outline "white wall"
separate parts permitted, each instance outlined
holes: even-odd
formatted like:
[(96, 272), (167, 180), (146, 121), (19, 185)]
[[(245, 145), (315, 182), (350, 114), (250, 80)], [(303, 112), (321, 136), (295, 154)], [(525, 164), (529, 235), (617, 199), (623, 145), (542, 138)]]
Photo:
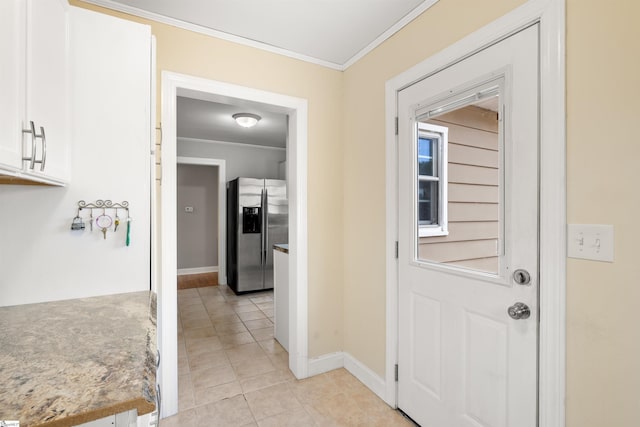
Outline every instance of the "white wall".
[(226, 161), (226, 181), (232, 180), (238, 177), (279, 179), (279, 162), (286, 160), (286, 152), (285, 148), (265, 147), (243, 144), (182, 138), (178, 138), (177, 151), (177, 156), (222, 159)]
[[(23, 304), (146, 290), (150, 289), (150, 156), (150, 27), (75, 8), (72, 8), (71, 46), (72, 51), (71, 100), (72, 126), (71, 183), (65, 188), (0, 185), (0, 306)], [(98, 230), (70, 231), (79, 199), (90, 203), (97, 199), (110, 199), (115, 202), (128, 201), (132, 218), (131, 245), (125, 246), (126, 226), (124, 220), (116, 233), (108, 231), (106, 241)]]
[[(218, 267), (218, 166), (177, 164), (177, 249), (178, 269), (213, 267)], [(193, 207), (193, 212), (186, 212), (185, 207)]]

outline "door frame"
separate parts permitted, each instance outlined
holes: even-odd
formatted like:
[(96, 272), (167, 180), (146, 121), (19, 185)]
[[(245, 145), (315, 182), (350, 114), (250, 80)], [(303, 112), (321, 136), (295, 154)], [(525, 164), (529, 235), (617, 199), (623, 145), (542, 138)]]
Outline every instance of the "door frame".
[(391, 406), (397, 407), (398, 388), (395, 379), (395, 368), (398, 358), (398, 261), (396, 257), (396, 243), (398, 239), (398, 161), (396, 129), (398, 92), (403, 89), (483, 49), (536, 22), (540, 24), (540, 193), (539, 237), (540, 241), (540, 301), (538, 388), (538, 418), (540, 427), (561, 427), (565, 423), (566, 285), (566, 162), (565, 85), (565, 0), (531, 0), (516, 9), (386, 82), (385, 92), (386, 152), (386, 331), (385, 399)]
[(290, 342), (289, 367), (298, 379), (308, 377), (308, 276), (307, 183), (308, 100), (208, 79), (163, 70), (161, 77), (161, 101), (162, 147), (160, 219), (161, 226), (160, 282), (158, 288), (158, 345), (163, 359), (159, 369), (159, 382), (163, 396), (161, 419), (176, 414), (178, 410), (177, 335), (177, 204), (176, 200), (177, 124), (177, 96), (205, 96), (210, 101), (228, 103), (229, 98), (263, 104), (264, 108), (274, 112), (288, 115), (287, 169), (289, 204), (289, 275), (290, 279), (289, 320)]
[(226, 193), (226, 161), (222, 159), (177, 156), (176, 161), (177, 164), (206, 166), (217, 166), (218, 190), (218, 280), (218, 284), (226, 284)]

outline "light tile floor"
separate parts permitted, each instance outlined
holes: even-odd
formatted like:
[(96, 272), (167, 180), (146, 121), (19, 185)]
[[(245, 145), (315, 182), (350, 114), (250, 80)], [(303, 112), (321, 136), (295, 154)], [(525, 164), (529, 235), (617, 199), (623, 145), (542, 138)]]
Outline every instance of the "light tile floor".
[(179, 413), (160, 422), (160, 427), (269, 426), (409, 426), (414, 425), (388, 406), (347, 371), (340, 369), (303, 380), (296, 380), (288, 368), (288, 354), (273, 338), (273, 291), (268, 291), (237, 296), (225, 285), (178, 291), (178, 310), (179, 314), (178, 337)]

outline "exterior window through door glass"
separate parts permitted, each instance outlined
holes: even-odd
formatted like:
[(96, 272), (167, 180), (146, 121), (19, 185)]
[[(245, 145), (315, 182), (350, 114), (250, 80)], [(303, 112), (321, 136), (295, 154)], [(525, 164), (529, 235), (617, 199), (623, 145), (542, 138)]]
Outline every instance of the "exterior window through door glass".
[(418, 261), (450, 265), (458, 268), (494, 274), (499, 272), (502, 231), (502, 185), (500, 129), (498, 114), (500, 102), (498, 88), (494, 86), (466, 97), (420, 110), (417, 115), (415, 147), (416, 161), (416, 257)]
[(421, 123), (418, 127), (417, 149), (418, 191), (418, 222), (421, 236), (447, 234), (446, 221), (441, 220), (446, 218), (441, 211), (444, 193), (443, 182), (446, 173), (441, 166), (441, 159), (446, 159), (445, 143), (447, 130), (440, 127)]

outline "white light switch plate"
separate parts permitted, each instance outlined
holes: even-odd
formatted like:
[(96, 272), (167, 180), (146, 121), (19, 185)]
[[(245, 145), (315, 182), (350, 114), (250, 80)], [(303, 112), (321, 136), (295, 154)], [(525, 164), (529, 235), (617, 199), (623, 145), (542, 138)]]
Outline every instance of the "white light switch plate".
[(184, 209), (186, 213), (192, 213), (194, 212), (194, 208), (191, 206), (186, 206)]
[(567, 240), (568, 248), (568, 257), (573, 258), (610, 262), (614, 262), (614, 230), (613, 225), (575, 224), (568, 224), (568, 236)]

